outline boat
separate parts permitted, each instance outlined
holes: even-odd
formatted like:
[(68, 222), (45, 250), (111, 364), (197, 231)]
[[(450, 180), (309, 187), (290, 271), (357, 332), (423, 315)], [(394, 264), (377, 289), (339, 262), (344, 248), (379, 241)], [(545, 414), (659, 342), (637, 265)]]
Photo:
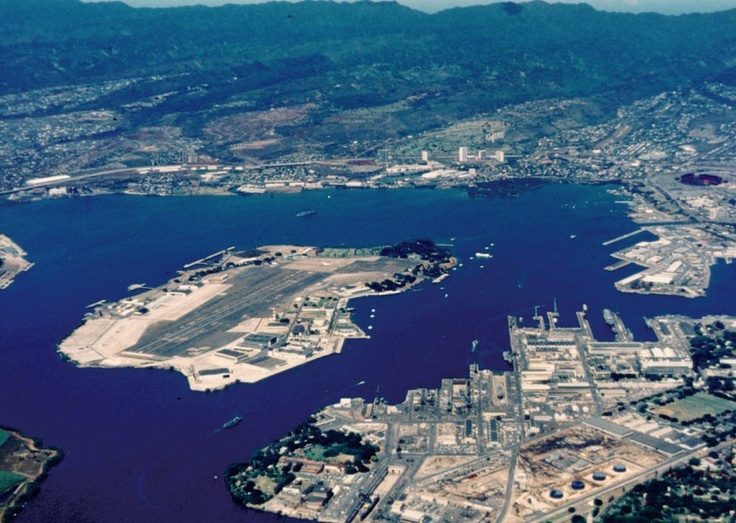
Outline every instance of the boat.
[(472, 340), (472, 347), (471, 352), (475, 352), (476, 349), (478, 344), (478, 340)]
[(316, 214), (316, 211), (314, 210), (306, 210), (296, 214), (296, 217), (304, 217)]
[(475, 255), (476, 257), (481, 258), (492, 258), (493, 255), (488, 253), (482, 252), (476, 252)]
[(232, 428), (236, 426), (242, 421), (242, 417), (238, 416), (234, 417), (223, 424), (222, 428), (229, 429), (227, 428)]
[(602, 310), (604, 321), (610, 326), (614, 326), (616, 322), (615, 317), (612, 311), (608, 309), (603, 309), (603, 312)]

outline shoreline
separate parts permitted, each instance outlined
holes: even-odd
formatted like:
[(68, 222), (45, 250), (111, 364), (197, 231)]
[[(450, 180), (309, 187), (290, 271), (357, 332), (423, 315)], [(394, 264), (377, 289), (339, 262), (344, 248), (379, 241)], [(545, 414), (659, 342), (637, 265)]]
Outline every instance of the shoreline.
[[(22, 467), (22, 463), (27, 461), (26, 454), (39, 455), (43, 458), (43, 462), (35, 473), (24, 473), (20, 471), (2, 471), (16, 473), (25, 479), (6, 493), (8, 497), (0, 505), (0, 521), (10, 521), (21, 512), (25, 504), (36, 496), (40, 491), (41, 485), (48, 475), (50, 470), (64, 459), (64, 451), (56, 447), (44, 447), (41, 438), (26, 435), (17, 429), (0, 424), (0, 432), (4, 432), (11, 438), (15, 438), (21, 445), (14, 453), (19, 461), (18, 467)], [(9, 459), (5, 455), (4, 460)], [(40, 458), (33, 458), (37, 461)]]

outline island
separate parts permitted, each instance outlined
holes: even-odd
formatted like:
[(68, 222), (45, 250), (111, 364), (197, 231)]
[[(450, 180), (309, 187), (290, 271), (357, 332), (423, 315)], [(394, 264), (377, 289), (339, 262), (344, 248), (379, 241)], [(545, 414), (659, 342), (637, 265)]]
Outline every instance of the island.
[(350, 299), (368, 295), (398, 293), (426, 280), (440, 281), (455, 263), (448, 250), (429, 240), (422, 239), (381, 247), (357, 249), (308, 247), (288, 245), (260, 247), (246, 252), (228, 248), (186, 265), (175, 278), (153, 289), (136, 283), (128, 288), (143, 292), (113, 303), (95, 302), (81, 325), (59, 344), (58, 350), (64, 357), (80, 366), (157, 368), (179, 371), (187, 377), (191, 389), (201, 391), (219, 389), (236, 382), (255, 382), (321, 357), (340, 352), (345, 339), (368, 337), (351, 319)]
[(6, 235), (0, 234), (0, 289), (4, 289), (13, 283), (14, 279), (18, 273), (29, 270), (34, 265), (25, 259), (26, 252)]
[[(529, 326), (517, 317), (508, 317), (510, 349), (504, 354), (514, 370), (496, 373), (471, 363), (467, 377), (444, 378), (438, 388), (411, 389), (402, 403), (391, 406), (382, 399), (344, 398), (316, 413), (285, 436), (255, 452), (248, 460), (229, 466), (225, 479), (235, 502), (246, 507), (306, 519), (329, 522), (375, 521), (402, 522), (456, 521), (461, 522), (511, 522), (582, 521), (599, 515), (637, 485), (704, 460), (729, 476), (736, 473), (731, 461), (719, 459), (730, 455), (736, 433), (736, 402), (730, 365), (736, 362), (736, 317), (713, 316), (696, 319), (680, 316), (662, 316), (646, 320), (658, 341), (637, 343), (616, 312), (608, 310), (603, 314), (616, 335), (616, 341), (598, 341), (592, 336), (585, 306), (577, 315), (577, 327), (561, 327), (556, 309), (543, 315), (537, 310)], [(713, 491), (704, 484), (700, 490), (705, 504)]]
[(45, 478), (50, 468), (62, 460), (63, 454), (58, 448), (44, 448), (41, 441), (24, 435), (15, 429), (7, 428), (0, 428), (0, 521), (8, 521), (21, 510), (23, 503), (35, 495), (38, 491), (40, 482)]

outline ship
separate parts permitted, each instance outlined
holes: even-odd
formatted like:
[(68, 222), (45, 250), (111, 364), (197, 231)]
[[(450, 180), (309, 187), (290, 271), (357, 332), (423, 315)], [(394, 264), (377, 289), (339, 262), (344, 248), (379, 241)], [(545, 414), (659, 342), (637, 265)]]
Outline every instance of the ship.
[(223, 424), (222, 428), (226, 429), (235, 427), (236, 426), (242, 421), (242, 417), (238, 416), (234, 417)]
[(614, 326), (616, 322), (615, 317), (612, 311), (608, 309), (603, 309), (603, 312), (602, 310), (604, 321), (610, 326)]
[(478, 258), (492, 258), (493, 256), (493, 255), (488, 253), (482, 252), (476, 252), (475, 255)]
[(296, 214), (296, 217), (304, 217), (316, 214), (316, 211), (314, 210), (306, 210)]

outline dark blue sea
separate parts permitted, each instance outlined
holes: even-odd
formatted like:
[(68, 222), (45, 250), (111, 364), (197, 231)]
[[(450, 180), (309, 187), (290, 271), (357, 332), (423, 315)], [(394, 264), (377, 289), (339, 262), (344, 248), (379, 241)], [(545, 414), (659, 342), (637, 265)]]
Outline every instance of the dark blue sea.
[[(25, 249), (35, 266), (0, 294), (0, 423), (20, 429), (66, 451), (65, 461), (52, 470), (38, 497), (26, 506), (17, 521), (58, 523), (226, 521), (275, 522), (285, 518), (243, 510), (232, 503), (221, 476), (229, 463), (247, 458), (255, 448), (276, 438), (320, 408), (345, 397), (373, 398), (378, 387), (388, 402), (401, 402), (409, 388), (438, 386), (442, 377), (464, 377), (469, 364), (477, 359), (483, 368), (506, 370), (501, 354), (507, 347), (506, 315), (523, 316), (530, 322), (535, 304), (549, 311), (556, 297), (562, 325), (574, 325), (575, 313), (586, 302), (593, 329), (600, 339), (613, 338), (598, 312), (605, 306), (618, 311), (639, 339), (652, 339), (641, 318), (666, 313), (696, 314), (736, 312), (736, 281), (732, 267), (716, 266), (707, 298), (693, 300), (616, 293), (613, 282), (633, 272), (633, 267), (612, 273), (602, 269), (614, 261), (609, 254), (627, 243), (603, 247), (603, 241), (637, 229), (605, 186), (554, 185), (528, 190), (517, 197), (472, 198), (462, 191), (398, 190), (337, 190), (273, 196), (152, 198), (120, 196), (68, 199), (0, 206), (0, 229)], [(183, 377), (169, 371), (80, 369), (59, 359), (54, 346), (78, 325), (89, 303), (126, 297), (131, 283), (161, 284), (185, 264), (228, 246), (243, 248), (280, 243), (329, 246), (369, 246), (422, 237), (450, 244), (462, 265), (439, 285), (427, 283), (406, 294), (355, 300), (356, 318), (362, 327), (372, 326), (370, 340), (348, 341), (342, 354), (320, 360), (254, 385), (237, 385), (215, 393), (190, 393)], [(214, 431), (237, 413), (245, 419), (236, 429)], [(493, 259), (469, 259), (478, 251), (492, 253)], [(309, 217), (295, 217), (302, 210), (318, 211)], [(473, 339), (480, 341), (476, 353), (470, 352)]]

